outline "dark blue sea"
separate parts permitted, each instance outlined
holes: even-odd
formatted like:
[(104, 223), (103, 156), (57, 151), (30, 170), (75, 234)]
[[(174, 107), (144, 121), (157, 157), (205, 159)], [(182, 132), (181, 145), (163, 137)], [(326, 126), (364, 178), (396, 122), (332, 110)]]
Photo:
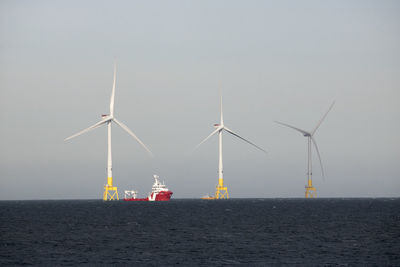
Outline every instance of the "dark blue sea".
[(218, 201), (206, 200), (180, 200), (174, 199), (168, 202), (105, 202), (97, 200), (23, 201), (0, 201), (0, 266), (28, 265), (45, 266), (77, 266), (81, 265), (94, 266), (170, 266), (174, 265), (187, 266), (275, 266), (294, 265), (305, 266), (400, 266), (400, 199), (234, 199)]

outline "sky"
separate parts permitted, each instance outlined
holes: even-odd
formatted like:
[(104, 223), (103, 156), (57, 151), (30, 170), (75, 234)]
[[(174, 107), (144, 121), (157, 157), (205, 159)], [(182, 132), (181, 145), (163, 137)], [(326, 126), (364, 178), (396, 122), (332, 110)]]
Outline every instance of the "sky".
[(400, 15), (400, 3), (396, 1), (210, 1), (5, 1), (0, 2), (0, 119), (2, 123), (0, 134), (0, 200), (29, 199), (100, 199), (106, 182), (107, 128), (102, 127), (66, 142), (65, 138), (99, 121), (109, 111), (114, 59), (118, 66), (114, 116), (127, 125), (149, 148), (156, 157), (150, 157), (138, 143), (115, 124), (112, 129), (113, 161), (113, 177), (121, 198), (124, 190), (137, 190), (142, 198), (151, 190), (154, 174), (158, 174), (177, 198), (195, 198), (214, 193), (217, 182), (218, 158), (218, 139), (216, 135), (194, 151), (195, 146), (214, 130), (213, 125), (219, 121), (219, 88), (222, 92), (225, 125), (266, 150), (267, 155), (229, 134), (223, 134), (224, 180), (231, 198), (247, 198), (304, 197), (307, 167), (307, 139), (299, 133), (275, 123), (281, 121), (306, 130), (312, 130), (334, 100), (335, 104), (315, 135), (324, 164), (325, 176), (323, 180), (316, 153), (313, 149), (313, 182), (319, 197), (400, 197), (400, 191)]

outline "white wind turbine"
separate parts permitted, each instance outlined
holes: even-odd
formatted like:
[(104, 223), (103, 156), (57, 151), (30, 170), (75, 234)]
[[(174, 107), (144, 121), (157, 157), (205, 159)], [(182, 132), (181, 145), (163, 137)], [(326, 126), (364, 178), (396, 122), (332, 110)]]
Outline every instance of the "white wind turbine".
[(312, 147), (311, 143), (313, 143), (317, 153), (319, 160), (321, 168), (322, 174), (323, 179), (324, 177), (324, 171), (321, 158), (317, 144), (315, 140), (314, 135), (316, 131), (332, 108), (335, 103), (335, 100), (331, 105), (327, 111), (317, 124), (313, 130), (311, 132), (300, 129), (282, 122), (274, 121), (277, 123), (293, 129), (303, 134), (308, 140), (308, 155), (307, 178), (307, 185), (304, 187), (306, 188), (305, 195), (306, 198), (312, 198), (316, 197), (316, 190), (314, 186), (313, 188), (312, 181), (312, 159), (311, 157)]
[(114, 122), (124, 130), (130, 135), (138, 142), (139, 142), (144, 149), (151, 155), (153, 154), (151, 152), (144, 144), (126, 125), (119, 121), (114, 117), (114, 104), (116, 81), (116, 64), (114, 64), (114, 72), (112, 92), (111, 96), (110, 105), (110, 113), (107, 115), (102, 115), (102, 120), (91, 126), (63, 140), (66, 141), (97, 128), (102, 125), (106, 124), (108, 129), (108, 144), (107, 177), (107, 183), (104, 187), (103, 200), (110, 200), (119, 199), (118, 194), (117, 187), (113, 186), (112, 171), (112, 162), (111, 139), (111, 123)]
[(266, 153), (268, 153), (266, 151), (253, 143), (240, 136), (234, 132), (224, 125), (223, 116), (222, 99), (222, 95), (221, 93), (220, 100), (220, 123), (218, 124), (214, 124), (215, 130), (199, 144), (197, 145), (195, 149), (196, 149), (207, 140), (212, 136), (218, 133), (219, 141), (219, 153), (218, 180), (218, 184), (216, 188), (215, 197), (212, 197), (216, 199), (225, 198), (229, 198), (227, 187), (224, 186), (223, 181), (223, 164), (222, 141), (222, 132), (225, 131), (239, 138), (255, 147), (260, 150)]

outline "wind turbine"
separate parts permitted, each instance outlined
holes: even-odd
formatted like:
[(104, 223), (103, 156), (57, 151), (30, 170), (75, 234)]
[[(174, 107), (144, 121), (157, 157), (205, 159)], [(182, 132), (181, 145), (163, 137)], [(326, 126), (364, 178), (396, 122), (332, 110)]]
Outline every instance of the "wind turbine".
[(234, 132), (224, 125), (223, 116), (222, 99), (222, 95), (221, 93), (220, 100), (220, 123), (218, 124), (214, 124), (215, 130), (199, 144), (197, 145), (195, 149), (196, 149), (207, 140), (212, 136), (218, 133), (219, 141), (219, 154), (218, 177), (218, 186), (217, 184), (215, 195), (213, 199), (221, 199), (225, 198), (228, 199), (229, 197), (228, 190), (226, 186), (224, 186), (223, 179), (223, 164), (222, 141), (222, 132), (225, 131), (239, 138), (255, 147), (260, 150), (266, 153), (266, 151), (253, 143), (240, 136)]
[(66, 141), (73, 138), (97, 128), (105, 124), (107, 125), (108, 133), (108, 140), (107, 175), (107, 183), (104, 187), (103, 199), (104, 201), (111, 200), (119, 200), (118, 192), (116, 186), (113, 186), (112, 169), (112, 162), (111, 139), (111, 123), (114, 122), (124, 130), (130, 135), (151, 155), (153, 154), (151, 152), (144, 144), (126, 125), (119, 121), (114, 117), (114, 104), (116, 81), (116, 64), (114, 64), (114, 72), (112, 92), (111, 96), (110, 105), (110, 113), (107, 115), (102, 115), (102, 119), (100, 121), (93, 125), (67, 138), (63, 141)]
[(275, 122), (277, 123), (293, 129), (303, 134), (308, 140), (308, 154), (307, 177), (307, 184), (305, 187), (306, 189), (305, 194), (305, 198), (315, 198), (316, 196), (316, 190), (314, 186), (313, 188), (312, 181), (312, 157), (311, 159), (312, 146), (311, 144), (312, 142), (316, 150), (319, 160), (321, 168), (323, 179), (324, 177), (324, 171), (321, 158), (317, 144), (315, 140), (314, 135), (316, 131), (332, 108), (335, 102), (336, 101), (334, 101), (329, 108), (322, 118), (320, 120), (312, 131), (306, 131), (295, 127), (288, 124), (276, 121)]

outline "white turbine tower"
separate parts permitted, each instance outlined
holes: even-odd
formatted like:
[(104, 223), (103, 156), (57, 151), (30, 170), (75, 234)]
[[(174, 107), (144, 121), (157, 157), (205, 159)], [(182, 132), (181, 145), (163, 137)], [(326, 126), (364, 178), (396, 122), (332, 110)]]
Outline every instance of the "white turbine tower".
[(317, 153), (319, 160), (321, 168), (323, 179), (324, 177), (324, 172), (321, 158), (317, 144), (315, 140), (314, 135), (316, 131), (332, 108), (335, 102), (335, 100), (331, 105), (328, 110), (320, 120), (315, 127), (311, 132), (300, 129), (282, 122), (274, 121), (277, 123), (293, 129), (303, 134), (308, 140), (308, 154), (307, 177), (307, 185), (304, 187), (306, 188), (305, 195), (306, 198), (315, 198), (316, 196), (316, 190), (314, 186), (313, 188), (312, 181), (312, 159), (311, 157), (312, 147), (311, 143), (313, 143)]
[(266, 151), (258, 146), (249, 141), (235, 133), (224, 125), (223, 117), (222, 98), (222, 94), (220, 97), (220, 123), (218, 124), (214, 124), (215, 130), (199, 144), (196, 147), (196, 149), (207, 140), (212, 136), (217, 133), (218, 133), (219, 141), (219, 154), (218, 177), (218, 185), (217, 185), (215, 194), (214, 198), (217, 199), (224, 198), (228, 199), (229, 197), (228, 190), (226, 186), (224, 186), (223, 181), (223, 164), (222, 141), (222, 133), (224, 130), (229, 133), (241, 139), (255, 147), (260, 150), (266, 153)]
[(107, 115), (102, 115), (102, 120), (91, 126), (65, 139), (64, 141), (68, 140), (90, 131), (97, 128), (102, 125), (106, 124), (108, 129), (108, 140), (107, 175), (107, 183), (104, 187), (103, 200), (107, 201), (108, 200), (115, 200), (115, 199), (119, 200), (118, 192), (116, 186), (113, 186), (112, 171), (112, 162), (111, 139), (111, 123), (114, 122), (129, 134), (140, 143), (142, 147), (146, 149), (146, 150), (151, 156), (152, 154), (151, 152), (144, 144), (126, 125), (119, 121), (114, 117), (114, 104), (116, 81), (116, 63), (114, 66), (114, 74), (112, 91), (110, 103), (110, 113)]

